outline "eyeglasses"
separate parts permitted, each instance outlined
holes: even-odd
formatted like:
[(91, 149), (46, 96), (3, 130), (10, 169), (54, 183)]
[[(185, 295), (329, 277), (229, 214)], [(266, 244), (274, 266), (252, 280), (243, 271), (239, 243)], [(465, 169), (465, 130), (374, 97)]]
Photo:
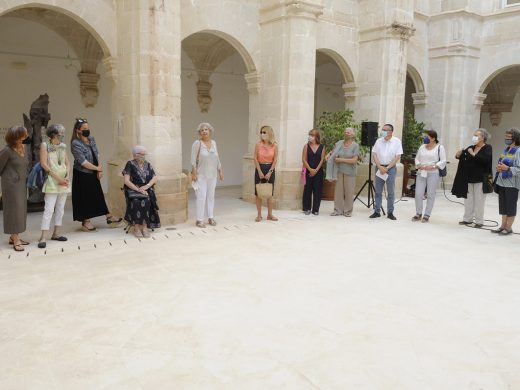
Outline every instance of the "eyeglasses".
[(267, 134), (267, 132), (265, 131), (261, 131), (260, 134)]

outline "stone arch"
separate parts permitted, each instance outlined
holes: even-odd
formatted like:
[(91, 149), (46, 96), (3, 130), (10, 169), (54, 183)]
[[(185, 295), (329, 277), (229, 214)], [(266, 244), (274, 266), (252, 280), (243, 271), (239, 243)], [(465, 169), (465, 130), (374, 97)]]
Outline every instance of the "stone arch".
[(320, 52), (331, 58), (339, 68), (342, 74), (344, 83), (349, 84), (354, 83), (354, 77), (349, 65), (341, 55), (335, 51), (331, 49), (325, 48), (318, 48), (316, 52)]
[(421, 76), (417, 69), (413, 66), (409, 64), (407, 64), (407, 73), (410, 77), (413, 82), (415, 89), (415, 93), (424, 93), (425, 91), (424, 83)]
[(46, 0), (40, 1), (20, 0), (16, 6), (10, 6), (4, 2), (0, 3), (0, 17), (7, 15), (11, 12), (26, 8), (37, 8), (50, 10), (60, 14), (66, 15), (79, 24), (84, 28), (93, 36), (100, 46), (103, 52), (103, 56), (106, 58), (114, 56), (117, 51), (117, 35), (113, 21), (116, 20), (115, 11), (107, 1), (99, 0), (91, 0), (87, 7), (84, 2), (72, 2), (64, 0)]
[(257, 68), (254, 61), (252, 56), (242, 43), (237, 39), (231, 35), (222, 31), (218, 30), (208, 29), (205, 29), (192, 33), (182, 39), (183, 42), (193, 36), (197, 34), (204, 33), (212, 35), (222, 39), (234, 48), (238, 52), (242, 59), (247, 70), (248, 74), (257, 72)]
[(520, 63), (514, 63), (512, 64), (503, 66), (496, 70), (490, 74), (488, 76), (480, 85), (478, 92), (482, 94), (486, 89), (494, 78), (496, 78), (499, 74), (503, 73), (503, 72), (516, 67), (520, 67)]

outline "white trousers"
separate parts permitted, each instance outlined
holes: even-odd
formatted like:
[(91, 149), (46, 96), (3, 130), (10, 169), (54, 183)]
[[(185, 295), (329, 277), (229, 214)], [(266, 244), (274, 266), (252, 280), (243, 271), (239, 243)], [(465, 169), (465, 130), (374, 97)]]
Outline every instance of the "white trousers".
[(464, 202), (465, 210), (463, 218), (464, 222), (473, 222), (473, 218), (476, 224), (484, 224), (484, 208), (486, 197), (482, 190), (482, 183), (468, 183), (468, 192), (467, 197)]
[(197, 221), (204, 221), (205, 207), (207, 201), (207, 212), (208, 218), (214, 218), (214, 204), (215, 190), (217, 182), (217, 178), (208, 179), (199, 177), (197, 182), (198, 184), (198, 189), (196, 192), (197, 198), (196, 205)]
[(46, 193), (44, 198), (45, 202), (45, 206), (41, 226), (41, 230), (49, 230), (53, 214), (54, 214), (54, 226), (61, 226), (64, 213), (64, 209), (68, 193)]

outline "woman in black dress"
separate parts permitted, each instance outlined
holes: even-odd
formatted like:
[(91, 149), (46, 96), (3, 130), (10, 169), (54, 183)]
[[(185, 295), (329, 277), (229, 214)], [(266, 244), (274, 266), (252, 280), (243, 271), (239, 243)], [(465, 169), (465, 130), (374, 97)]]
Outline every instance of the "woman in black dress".
[(90, 218), (106, 215), (107, 224), (117, 226), (122, 219), (111, 216), (107, 207), (100, 181), (103, 174), (102, 166), (99, 160), (99, 152), (94, 137), (90, 136), (91, 131), (88, 123), (85, 119), (77, 118), (74, 127), (71, 142), (71, 150), (74, 157), (73, 171), (72, 190), (73, 220), (82, 222), (82, 230), (89, 232), (96, 231), (96, 228), (91, 224)]
[(136, 237), (150, 238), (150, 234), (148, 228), (154, 229), (160, 227), (160, 222), (156, 197), (154, 187), (157, 181), (157, 177), (151, 164), (145, 159), (146, 151), (143, 146), (138, 145), (133, 148), (132, 152), (134, 159), (127, 162), (123, 171), (125, 187), (125, 193), (127, 200), (127, 206), (125, 218), (134, 228), (134, 233)]

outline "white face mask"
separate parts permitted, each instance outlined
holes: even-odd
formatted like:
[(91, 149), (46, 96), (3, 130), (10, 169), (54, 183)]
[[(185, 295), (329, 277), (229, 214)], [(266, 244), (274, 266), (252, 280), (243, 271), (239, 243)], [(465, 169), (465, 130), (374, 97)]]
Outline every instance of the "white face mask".
[(268, 138), (268, 134), (261, 134), (261, 139), (263, 140), (267, 140)]
[(472, 137), (472, 141), (474, 144), (478, 143), (479, 139), (479, 137), (475, 135)]
[(313, 141), (314, 143), (314, 138), (315, 140), (314, 136), (309, 136), (308, 139), (308, 141), (312, 143)]

